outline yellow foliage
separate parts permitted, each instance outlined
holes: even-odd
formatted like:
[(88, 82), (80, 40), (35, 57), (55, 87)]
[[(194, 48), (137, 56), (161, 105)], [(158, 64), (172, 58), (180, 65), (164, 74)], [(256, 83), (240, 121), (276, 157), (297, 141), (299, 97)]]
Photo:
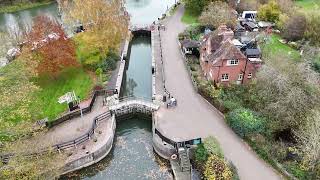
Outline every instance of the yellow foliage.
[(231, 180), (233, 175), (232, 176), (232, 172), (225, 161), (223, 159), (216, 155), (210, 155), (205, 165), (205, 169), (204, 174), (205, 179), (210, 180)]
[(102, 54), (106, 54), (109, 49), (119, 49), (120, 42), (127, 35), (128, 29), (129, 17), (125, 11), (122, 3), (118, 0), (109, 1), (101, 0), (92, 0), (88, 1), (78, 0), (73, 0), (62, 7), (66, 15), (65, 21), (70, 24), (79, 23), (75, 25), (82, 24), (86, 31), (79, 36), (86, 44), (89, 49), (98, 49)]

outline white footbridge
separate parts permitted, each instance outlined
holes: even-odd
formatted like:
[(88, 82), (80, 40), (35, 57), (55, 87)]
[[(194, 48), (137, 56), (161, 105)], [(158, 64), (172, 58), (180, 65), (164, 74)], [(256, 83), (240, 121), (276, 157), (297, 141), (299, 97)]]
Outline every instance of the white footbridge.
[(122, 115), (132, 113), (139, 113), (150, 114), (155, 111), (157, 111), (160, 107), (160, 103), (154, 103), (151, 99), (135, 97), (124, 97), (119, 99), (114, 96), (110, 97), (107, 97), (105, 100), (108, 106), (111, 113), (117, 115), (115, 116)]

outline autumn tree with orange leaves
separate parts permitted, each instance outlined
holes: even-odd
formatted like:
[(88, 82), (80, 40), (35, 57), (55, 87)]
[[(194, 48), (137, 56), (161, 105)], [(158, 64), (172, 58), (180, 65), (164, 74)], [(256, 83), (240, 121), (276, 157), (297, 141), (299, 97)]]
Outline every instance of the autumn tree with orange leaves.
[(64, 68), (74, 66), (79, 66), (76, 60), (75, 47), (72, 41), (67, 38), (65, 33), (61, 25), (56, 21), (46, 16), (39, 16), (34, 19), (34, 24), (31, 31), (27, 35), (27, 47), (24, 52), (31, 53), (32, 58), (28, 60), (30, 64), (33, 64), (37, 73), (42, 74), (47, 74), (55, 76), (61, 72)]

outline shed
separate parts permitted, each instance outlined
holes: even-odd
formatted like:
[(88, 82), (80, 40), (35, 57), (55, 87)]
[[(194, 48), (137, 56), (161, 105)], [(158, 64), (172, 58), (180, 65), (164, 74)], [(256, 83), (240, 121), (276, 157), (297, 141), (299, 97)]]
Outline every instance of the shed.
[(247, 48), (245, 51), (245, 55), (249, 58), (260, 58), (261, 57), (261, 53), (260, 49), (256, 48)]
[(201, 45), (199, 41), (198, 41), (187, 39), (183, 40), (181, 42), (181, 47), (184, 54), (190, 54), (190, 55), (194, 54), (195, 51), (198, 51), (198, 49), (200, 46)]

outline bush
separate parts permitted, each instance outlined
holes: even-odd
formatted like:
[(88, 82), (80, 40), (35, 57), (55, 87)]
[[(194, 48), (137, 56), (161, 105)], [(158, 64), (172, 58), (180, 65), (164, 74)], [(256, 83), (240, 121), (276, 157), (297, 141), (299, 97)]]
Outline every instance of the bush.
[(277, 22), (281, 13), (280, 7), (277, 3), (276, 1), (270, 1), (269, 3), (261, 6), (258, 11), (258, 17), (260, 20), (273, 22)]
[(196, 161), (199, 165), (204, 163), (208, 158), (208, 154), (209, 155), (203, 143), (202, 143), (198, 145), (195, 151), (195, 159)]
[(296, 14), (289, 18), (289, 19), (285, 24), (285, 26), (284, 30), (283, 35), (284, 38), (290, 41), (296, 41), (302, 39), (304, 35), (304, 33), (306, 29), (306, 17), (302, 14)]
[(110, 71), (115, 69), (117, 64), (117, 61), (121, 58), (113, 51), (109, 51), (109, 53), (108, 53), (106, 58), (99, 66), (99, 68), (103, 69), (104, 72)]
[(318, 12), (312, 12), (314, 13), (309, 13), (307, 17), (307, 27), (306, 32), (305, 34), (308, 39), (310, 39), (313, 44), (320, 45), (320, 13)]
[(210, 180), (231, 180), (233, 176), (232, 173), (232, 172), (228, 166), (228, 165), (224, 160), (224, 159), (216, 155), (210, 155), (207, 162), (206, 161), (204, 175), (205, 179)]
[(234, 110), (228, 113), (226, 117), (227, 121), (231, 127), (239, 136), (244, 137), (245, 137), (251, 134), (264, 132), (266, 126), (266, 122), (264, 118), (259, 117), (256, 113), (248, 109), (242, 108)]
[(312, 63), (312, 66), (315, 71), (319, 73), (320, 73), (320, 55), (319, 57), (314, 59)]
[(258, 9), (259, 5), (259, 4), (260, 3), (255, 0), (241, 0), (239, 4), (236, 8), (236, 10), (240, 13), (242, 13), (244, 11), (253, 11), (257, 9)]
[(219, 157), (223, 158), (223, 154), (219, 144), (217, 140), (213, 137), (211, 136), (204, 139), (203, 143), (198, 145), (195, 151), (195, 158), (196, 164), (199, 170), (204, 171), (204, 165), (205, 163), (208, 159), (210, 155), (215, 155)]
[(200, 15), (203, 10), (203, 8), (211, 1), (203, 0), (184, 0), (186, 10), (193, 14), (194, 15)]

